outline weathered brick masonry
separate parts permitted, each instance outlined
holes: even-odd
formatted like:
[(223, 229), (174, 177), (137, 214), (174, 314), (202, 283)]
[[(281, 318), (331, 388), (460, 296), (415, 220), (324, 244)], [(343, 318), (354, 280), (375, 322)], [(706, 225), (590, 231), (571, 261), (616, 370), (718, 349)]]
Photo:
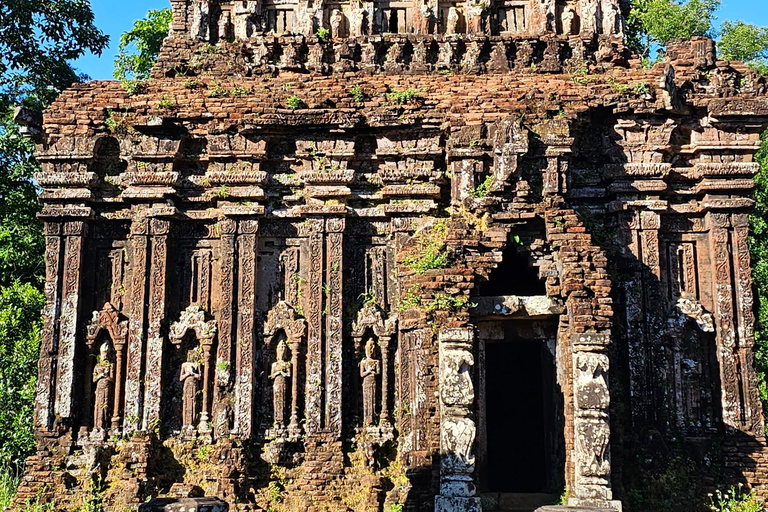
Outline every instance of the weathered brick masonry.
[[(647, 71), (622, 45), (620, 6), (611, 0), (543, 2), (327, 5), (173, 1), (175, 20), (152, 79), (129, 94), (121, 84), (103, 81), (72, 86), (46, 111), (39, 157), (46, 241), (47, 295), (36, 417), (38, 452), (30, 458), (18, 501), (40, 496), (66, 511), (97, 495), (109, 512), (131, 509), (153, 496), (218, 496), (237, 510), (394, 510), (479, 511), (519, 493), (568, 491), (569, 504), (619, 508), (635, 456), (663, 441), (678, 440), (701, 464), (706, 487), (737, 481), (768, 485), (768, 456), (753, 364), (753, 304), (747, 236), (759, 136), (768, 123), (765, 79), (740, 63), (716, 61), (712, 40), (698, 39), (671, 44), (666, 62)], [(497, 413), (527, 394), (538, 398), (517, 411)], [(522, 377), (522, 388), (501, 388), (515, 374)]]

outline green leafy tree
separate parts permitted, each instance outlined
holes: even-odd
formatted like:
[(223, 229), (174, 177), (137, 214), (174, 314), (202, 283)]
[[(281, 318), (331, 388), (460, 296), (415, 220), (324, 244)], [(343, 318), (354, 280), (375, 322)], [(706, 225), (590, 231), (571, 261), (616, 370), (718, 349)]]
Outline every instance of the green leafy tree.
[(627, 44), (648, 61), (656, 50), (662, 52), (669, 41), (679, 38), (689, 38), (695, 36), (712, 35), (714, 26), (715, 14), (720, 4), (720, 0), (633, 0), (627, 20)]
[(760, 165), (760, 170), (755, 179), (755, 209), (750, 219), (751, 236), (749, 240), (753, 267), (753, 284), (756, 296), (757, 310), (757, 326), (755, 334), (756, 350), (756, 367), (759, 378), (761, 398), (765, 404), (768, 399), (768, 385), (766, 385), (766, 376), (768, 376), (768, 131), (762, 135), (762, 144), (756, 158)]
[(718, 45), (718, 52), (721, 57), (728, 60), (737, 60), (745, 62), (759, 71), (763, 74), (768, 74), (768, 28), (746, 23), (742, 21), (735, 22), (725, 21), (721, 28), (721, 35)]
[(172, 13), (170, 9), (150, 10), (145, 18), (135, 22), (133, 28), (121, 36), (118, 55), (115, 60), (115, 68), (114, 77), (121, 81), (146, 80), (150, 78), (150, 73), (158, 57), (164, 39), (168, 34), (170, 25), (172, 21)]
[(0, 466), (18, 469), (22, 467), (26, 455), (34, 445), (33, 424), (31, 420), (33, 414), (41, 322), (40, 311), (44, 304), (44, 297), (38, 288), (29, 283), (16, 282), (0, 290), (0, 371), (0, 401), (3, 405), (0, 409)]
[(63, 89), (84, 78), (69, 63), (88, 52), (100, 54), (108, 42), (108, 37), (96, 28), (90, 2), (86, 0), (0, 0), (0, 219), (0, 373), (0, 488), (0, 496), (4, 502), (15, 492), (15, 476), (23, 469), (24, 459), (34, 448), (32, 416), (33, 412), (41, 325), (44, 240), (41, 224), (35, 216), (40, 207), (33, 175), (40, 168), (33, 158), (34, 144), (21, 136), (11, 117), (12, 108), (20, 104), (41, 110), (51, 103)]
[(35, 217), (40, 207), (37, 195), (37, 190), (31, 178), (39, 168), (32, 158), (34, 143), (19, 134), (16, 126), (6, 118), (0, 126), (0, 217), (3, 221), (0, 225), (0, 287), (11, 286), (16, 280), (37, 285), (42, 284), (44, 241), (40, 221)]
[(6, 110), (9, 106), (23, 102), (41, 107), (46, 106), (64, 89), (80, 78), (69, 63), (88, 52), (100, 54), (108, 42), (108, 37), (96, 28), (90, 2), (86, 0), (1, 0), (0, 5), (0, 111)]

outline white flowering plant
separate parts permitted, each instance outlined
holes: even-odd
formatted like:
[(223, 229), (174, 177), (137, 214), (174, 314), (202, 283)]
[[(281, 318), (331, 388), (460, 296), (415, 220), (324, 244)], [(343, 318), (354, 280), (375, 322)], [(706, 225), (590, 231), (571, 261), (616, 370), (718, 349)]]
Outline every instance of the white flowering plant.
[(764, 508), (753, 493), (749, 489), (745, 489), (741, 483), (737, 486), (733, 486), (725, 492), (718, 490), (714, 495), (710, 493), (708, 496), (710, 501), (709, 508), (714, 512), (763, 512)]

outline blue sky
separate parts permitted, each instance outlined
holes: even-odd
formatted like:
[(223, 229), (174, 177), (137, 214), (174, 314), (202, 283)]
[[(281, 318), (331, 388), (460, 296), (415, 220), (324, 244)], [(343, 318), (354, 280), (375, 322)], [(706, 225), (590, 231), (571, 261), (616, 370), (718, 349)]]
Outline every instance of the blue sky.
[[(110, 48), (99, 58), (92, 55), (85, 56), (76, 62), (77, 69), (95, 79), (107, 79), (112, 77), (113, 63), (120, 35), (129, 29), (135, 20), (141, 18), (151, 9), (159, 9), (170, 5), (169, 0), (137, 0), (116, 2), (115, 0), (92, 0), (92, 5), (95, 13), (97, 26), (111, 36)], [(733, 20), (740, 20), (768, 27), (768, 5), (765, 0), (722, 0), (722, 5), (718, 15), (718, 22), (728, 19)]]

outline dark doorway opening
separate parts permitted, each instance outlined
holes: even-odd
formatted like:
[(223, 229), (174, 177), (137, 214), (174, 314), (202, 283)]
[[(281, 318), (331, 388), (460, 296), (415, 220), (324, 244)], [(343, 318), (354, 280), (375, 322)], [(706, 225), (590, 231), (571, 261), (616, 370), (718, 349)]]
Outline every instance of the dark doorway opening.
[(548, 446), (553, 424), (551, 406), (553, 371), (553, 360), (543, 341), (515, 341), (487, 343), (485, 356), (486, 374), (487, 462), (485, 491), (505, 493), (545, 493), (551, 491), (550, 475), (553, 458)]

